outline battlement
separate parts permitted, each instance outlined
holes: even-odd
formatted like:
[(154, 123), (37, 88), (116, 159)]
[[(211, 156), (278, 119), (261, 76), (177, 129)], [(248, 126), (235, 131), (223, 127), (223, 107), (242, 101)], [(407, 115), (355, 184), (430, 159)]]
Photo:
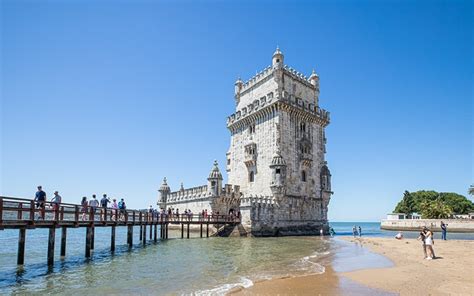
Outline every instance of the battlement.
[(247, 90), (251, 88), (262, 80), (266, 78), (267, 76), (272, 75), (274, 70), (272, 66), (270, 65), (269, 65), (261, 71), (256, 74), (248, 80), (244, 82), (242, 86), (241, 93), (243, 93)]
[(273, 206), (277, 204), (277, 201), (275, 197), (269, 196), (258, 196), (248, 195), (250, 196), (245, 196), (241, 197), (240, 202), (240, 206), (243, 207), (250, 207), (256, 205), (263, 206), (261, 207), (268, 206)]
[[(204, 198), (208, 198), (212, 197), (212, 193), (208, 189), (208, 185), (204, 185), (185, 189), (183, 188), (178, 191), (170, 192), (168, 197), (166, 201), (167, 203), (186, 202)], [(230, 184), (226, 184), (222, 189), (222, 193), (220, 197), (234, 197), (240, 195), (240, 187), (236, 185), (234, 187)]]
[(182, 189), (178, 191), (171, 192), (167, 198), (167, 202), (171, 202), (182, 201), (197, 199), (209, 196), (211, 194), (208, 190), (208, 186), (206, 185), (201, 185), (203, 186), (199, 186), (186, 189)]
[(303, 100), (287, 93), (285, 90), (280, 94), (274, 97), (272, 92), (268, 96), (264, 96), (236, 112), (227, 117), (227, 126), (229, 129), (235, 124), (257, 113), (265, 114), (264, 110), (271, 106), (280, 107), (292, 108), (296, 111), (305, 112), (311, 115), (325, 126), (330, 123), (330, 112), (327, 111), (314, 104), (308, 104)]

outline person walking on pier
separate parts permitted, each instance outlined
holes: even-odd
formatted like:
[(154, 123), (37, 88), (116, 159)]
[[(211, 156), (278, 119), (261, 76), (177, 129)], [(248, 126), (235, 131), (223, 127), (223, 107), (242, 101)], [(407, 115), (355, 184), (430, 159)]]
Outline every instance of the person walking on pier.
[(104, 220), (106, 219), (105, 215), (107, 215), (107, 211), (108, 203), (110, 203), (111, 202), (109, 198), (107, 196), (104, 192), (103, 197), (100, 201), (101, 207), (102, 207), (101, 214), (101, 219)]
[(81, 211), (82, 213), (82, 221), (85, 221), (86, 216), (88, 207), (88, 203), (87, 198), (85, 195), (82, 199), (81, 203), (82, 207)]
[(441, 239), (443, 240), (447, 240), (446, 233), (447, 235), (447, 225), (449, 224), (445, 224), (442, 220), (441, 222), (441, 226), (442, 234)]
[(124, 200), (123, 198), (119, 201), (118, 206), (118, 207), (120, 211), (120, 215), (119, 220), (123, 220), (125, 219), (126, 211), (126, 205)]
[(118, 205), (116, 200), (114, 197), (111, 207), (112, 207), (112, 211), (111, 220), (116, 221), (117, 213), (118, 209)]
[(42, 190), (42, 186), (41, 185), (37, 187), (38, 191), (36, 192), (34, 200), (36, 204), (36, 206), (39, 210), (40, 216), (43, 221), (45, 218), (45, 211), (46, 193)]
[(62, 197), (60, 196), (58, 191), (56, 191), (55, 190), (54, 195), (51, 201), (53, 208), (53, 214), (56, 220), (57, 216), (56, 216), (59, 212), (59, 206), (62, 200)]
[(89, 202), (90, 209), (92, 217), (92, 220), (95, 220), (95, 215), (97, 207), (99, 206), (99, 202), (97, 201), (95, 193), (94, 195), (93, 193), (92, 198)]

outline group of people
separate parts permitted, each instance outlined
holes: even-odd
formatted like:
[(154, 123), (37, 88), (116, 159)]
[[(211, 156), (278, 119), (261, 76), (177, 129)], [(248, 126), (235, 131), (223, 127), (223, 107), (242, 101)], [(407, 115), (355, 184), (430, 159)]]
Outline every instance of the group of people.
[(431, 260), (436, 258), (433, 247), (434, 243), (433, 233), (426, 227), (423, 227), (420, 233), (419, 232), (418, 240), (422, 241), (422, 246), (424, 255), (424, 259)]
[[(81, 201), (82, 222), (88, 219), (88, 215), (94, 219), (98, 207), (101, 209), (101, 221), (106, 218), (108, 208), (115, 209), (111, 214), (111, 219), (114, 220), (118, 219), (123, 220), (126, 213), (126, 205), (123, 197), (118, 203), (116, 198), (111, 199), (105, 193), (100, 201), (99, 201), (94, 193), (89, 201), (85, 195)], [(52, 209), (54, 217), (59, 213), (59, 208), (63, 198), (60, 196), (58, 191), (54, 191), (53, 196), (49, 202), (47, 200), (47, 195), (40, 184), (37, 188), (34, 200), (36, 208), (39, 210), (39, 214), (38, 219), (44, 220), (47, 206), (50, 205)]]
[(108, 207), (112, 209), (111, 214), (111, 220), (116, 221), (117, 219), (122, 222), (125, 218), (126, 212), (126, 203), (122, 197), (118, 203), (116, 198), (112, 198), (112, 202), (105, 192), (100, 202), (97, 198), (96, 194), (93, 194), (91, 199), (87, 201), (87, 196), (83, 196), (81, 203), (82, 220), (85, 221), (88, 214), (94, 219), (98, 208), (100, 207), (101, 211), (100, 219), (105, 221)]
[(362, 230), (361, 226), (358, 226), (354, 225), (352, 229), (353, 235), (353, 237), (357, 237), (357, 236), (361, 237), (362, 235)]

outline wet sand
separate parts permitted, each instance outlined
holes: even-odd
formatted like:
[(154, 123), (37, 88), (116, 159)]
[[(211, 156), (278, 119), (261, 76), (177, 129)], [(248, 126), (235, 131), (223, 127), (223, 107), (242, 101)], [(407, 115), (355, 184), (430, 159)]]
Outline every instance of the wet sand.
[(392, 238), (360, 238), (342, 237), (345, 242), (325, 264), (326, 270), (323, 274), (300, 277), (276, 279), (260, 282), (249, 288), (230, 291), (235, 295), (474, 295), (474, 259), (473, 255), (474, 241), (435, 241), (435, 253), (440, 258), (433, 260), (424, 260), (421, 243), (414, 239), (407, 239), (399, 241)]
[(393, 294), (382, 290), (370, 288), (367, 286), (356, 282), (340, 274), (352, 270), (357, 270), (365, 268), (377, 268), (393, 266), (392, 262), (384, 257), (369, 251), (368, 249), (351, 243), (339, 240), (333, 241), (335, 247), (331, 250), (331, 255), (321, 260), (320, 263), (324, 265), (325, 269), (325, 273), (298, 277), (291, 277), (274, 279), (257, 282), (251, 287), (247, 288), (237, 288), (228, 293), (234, 295), (367, 295), (371, 296), (380, 295), (393, 295)]
[(367, 286), (397, 293), (403, 295), (474, 295), (474, 241), (451, 240), (445, 241), (435, 240), (434, 250), (439, 259), (429, 260), (423, 259), (423, 253), (421, 243), (414, 239), (396, 240), (392, 238), (344, 238), (349, 242), (367, 247), (372, 251), (388, 257), (396, 264), (393, 268), (368, 269), (344, 273), (342, 275)]

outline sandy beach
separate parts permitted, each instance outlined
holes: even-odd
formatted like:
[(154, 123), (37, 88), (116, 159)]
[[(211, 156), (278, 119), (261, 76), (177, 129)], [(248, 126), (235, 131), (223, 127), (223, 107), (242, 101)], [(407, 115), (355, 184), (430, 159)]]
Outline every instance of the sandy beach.
[(249, 288), (233, 292), (238, 295), (393, 295), (474, 295), (474, 261), (473, 254), (474, 242), (461, 240), (435, 241), (434, 247), (437, 259), (433, 260), (424, 260), (421, 243), (414, 239), (405, 239), (400, 241), (390, 238), (361, 238), (341, 237), (347, 242), (361, 246), (388, 258), (394, 263), (392, 267), (384, 268), (366, 268), (345, 272), (335, 272), (330, 263), (326, 267), (326, 272), (321, 275), (314, 275), (302, 277), (277, 279), (260, 282)]

